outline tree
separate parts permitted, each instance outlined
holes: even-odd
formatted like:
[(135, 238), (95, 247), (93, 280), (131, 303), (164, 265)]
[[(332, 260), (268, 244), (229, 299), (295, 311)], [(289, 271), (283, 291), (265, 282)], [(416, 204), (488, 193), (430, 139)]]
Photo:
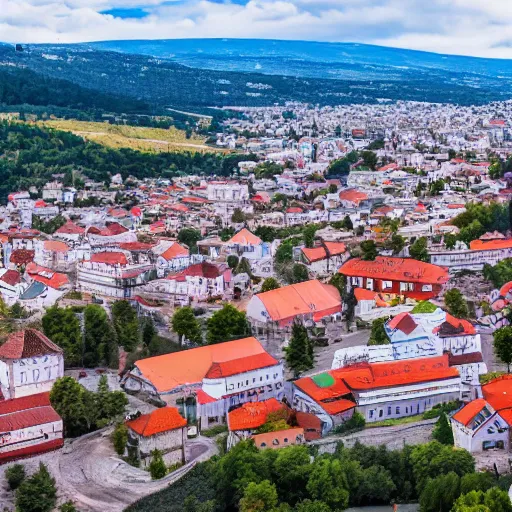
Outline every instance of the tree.
[(475, 461), (471, 454), (465, 450), (459, 449), (444, 445), (435, 440), (431, 442), (414, 447), (411, 452), (410, 458), (417, 489), (419, 493), (423, 490), (429, 478), (435, 478), (442, 474), (446, 474), (453, 470), (460, 477), (468, 473), (473, 473), (475, 469)]
[(26, 477), (25, 467), (21, 464), (15, 464), (5, 470), (5, 476), (10, 489), (15, 491), (19, 487)]
[(373, 240), (366, 240), (360, 243), (360, 247), (362, 251), (362, 259), (367, 261), (371, 261), (375, 260), (378, 254), (377, 246)]
[(501, 361), (507, 365), (507, 372), (510, 373), (510, 366), (512, 362), (512, 326), (505, 326), (501, 328), (496, 330), (493, 335), (494, 341), (494, 350), (497, 356)]
[(105, 311), (100, 305), (93, 304), (87, 306), (84, 311), (84, 325), (85, 329), (84, 344), (84, 366), (89, 367), (94, 367), (98, 365), (107, 365), (115, 367), (118, 352), (116, 331), (111, 324)]
[(265, 292), (273, 290), (280, 288), (280, 285), (277, 279), (273, 277), (269, 277), (264, 280), (264, 281), (261, 288), (261, 292)]
[(115, 450), (118, 455), (123, 455), (125, 451), (128, 438), (128, 429), (124, 423), (119, 423), (114, 430), (112, 434), (112, 440)]
[(410, 257), (419, 261), (428, 262), (430, 258), (427, 247), (427, 237), (420, 237), (410, 246), (409, 251)]
[(269, 480), (265, 480), (260, 483), (250, 482), (246, 488), (243, 496), (239, 504), (239, 512), (266, 512), (271, 510), (278, 505), (278, 501), (277, 491), (274, 484), (271, 484)]
[(246, 222), (247, 218), (245, 214), (240, 208), (236, 208), (233, 213), (231, 218), (231, 222), (235, 224), (241, 224)]
[(229, 255), (227, 258), (227, 263), (230, 269), (235, 269), (237, 266), (239, 262), (239, 258), (235, 255)]
[(292, 270), (292, 280), (295, 285), (295, 283), (299, 283), (310, 280), (309, 279), (309, 275), (307, 267), (305, 265), (298, 263), (297, 263), (293, 265)]
[(179, 231), (177, 238), (179, 242), (183, 244), (188, 246), (190, 252), (194, 252), (197, 247), (197, 242), (202, 239), (200, 231), (190, 228), (184, 228)]
[(368, 167), (372, 170), (375, 170), (378, 160), (377, 154), (372, 151), (364, 151), (360, 154), (363, 160), (364, 165)]
[(466, 494), (462, 494), (455, 502), (452, 512), (512, 512), (512, 505), (508, 493), (496, 487), (493, 487), (485, 492), (481, 491), (472, 491)]
[(131, 351), (135, 349), (139, 343), (140, 339), (140, 331), (138, 319), (136, 311), (127, 300), (115, 301), (111, 308), (113, 325), (116, 331), (118, 344), (123, 347), (126, 351)]
[(460, 490), (461, 494), (466, 494), (472, 491), (481, 491), (485, 492), (489, 489), (495, 485), (495, 480), (492, 474), (485, 472), (480, 472), (476, 473), (469, 473), (465, 475), (461, 478), (460, 486)]
[(167, 472), (167, 468), (163, 459), (161, 451), (156, 449), (151, 452), (152, 457), (151, 461), (149, 465), (149, 469), (152, 479), (155, 480), (163, 478)]
[(293, 371), (295, 376), (297, 377), (302, 373), (314, 367), (313, 348), (305, 327), (297, 321), (292, 325), (292, 332), (289, 344), (285, 349), (286, 361), (289, 368)]
[(20, 512), (50, 512), (55, 507), (57, 500), (57, 490), (55, 484), (55, 480), (48, 471), (47, 467), (41, 462), (39, 466), (39, 470), (30, 477), (23, 481), (16, 491), (16, 510)]
[(505, 258), (497, 263), (494, 267), (487, 264), (484, 264), (483, 272), (484, 278), (492, 282), (496, 288), (501, 288), (505, 284), (512, 281), (512, 258)]
[(275, 256), (275, 263), (280, 264), (288, 261), (292, 261), (293, 257), (293, 242), (290, 240), (286, 240), (279, 245), (276, 251)]
[(208, 344), (213, 344), (225, 341), (242, 338), (250, 335), (250, 328), (248, 324), (245, 312), (241, 312), (231, 304), (225, 304), (221, 310), (215, 312), (207, 322), (207, 340)]
[(453, 433), (449, 421), (445, 412), (442, 412), (439, 418), (436, 423), (435, 427), (433, 431), (433, 438), (438, 441), (442, 444), (449, 445), (453, 446), (454, 442)]
[(69, 376), (65, 376), (56, 380), (50, 393), (50, 401), (52, 406), (62, 419), (63, 421), (64, 432), (65, 436), (71, 436), (83, 434), (84, 422), (84, 416), (83, 395), (86, 389), (79, 384), (76, 380)]
[(318, 229), (316, 225), (312, 224), (306, 226), (303, 231), (304, 242), (306, 247), (308, 248), (312, 248), (314, 246), (314, 242), (315, 236), (317, 229)]
[(203, 340), (202, 335), (201, 327), (193, 312), (192, 308), (187, 306), (188, 307), (182, 307), (176, 310), (171, 321), (172, 330), (178, 334), (181, 345), (184, 338), (194, 343), (201, 344)]
[(151, 316), (144, 318), (142, 325), (142, 339), (143, 345), (147, 348), (149, 347), (154, 338), (158, 334), (155, 327), (154, 322)]
[(402, 251), (405, 246), (405, 239), (400, 235), (396, 233), (394, 233), (391, 238), (390, 245), (393, 252), (393, 254), (397, 255), (398, 254)]
[(242, 257), (239, 262), (233, 273), (236, 275), (244, 273), (248, 275), (250, 277), (252, 276), (252, 272), (251, 265), (248, 259), (244, 257)]
[(386, 322), (386, 318), (376, 318), (372, 323), (371, 331), (369, 340), (367, 345), (382, 345), (389, 344), (390, 342), (385, 330), (384, 326)]
[(343, 220), (342, 223), (344, 229), (348, 231), (352, 231), (354, 228), (353, 223), (349, 215), (346, 215)]
[(420, 496), (420, 507), (422, 512), (450, 512), (455, 502), (460, 494), (460, 478), (454, 471), (449, 473), (440, 475), (433, 479), (429, 479)]
[(298, 503), (295, 509), (296, 512), (332, 512), (332, 509), (326, 504), (321, 501), (316, 500), (312, 501), (309, 499), (307, 499), (299, 503)]
[(43, 333), (64, 351), (64, 359), (66, 367), (70, 367), (79, 366), (82, 361), (82, 334), (79, 320), (71, 308), (61, 308), (55, 305), (46, 310), (46, 312), (42, 318)]
[(96, 405), (97, 415), (96, 427), (101, 428), (109, 424), (112, 419), (123, 417), (125, 413), (126, 406), (129, 404), (125, 393), (121, 391), (110, 391), (106, 375), (102, 375), (99, 380), (97, 392), (94, 394), (87, 390), (84, 396), (89, 396), (92, 394), (92, 398)]
[(329, 284), (336, 287), (336, 288), (340, 294), (340, 298), (341, 296), (343, 298), (346, 292), (346, 281), (345, 276), (338, 272), (333, 275), (329, 281)]
[(274, 479), (276, 483), (278, 494), (281, 500), (293, 506), (297, 503), (308, 497), (307, 485), (311, 470), (310, 455), (306, 446), (295, 445), (284, 450), (280, 450), (273, 463), (272, 471), (276, 475)]
[(467, 302), (461, 292), (456, 288), (452, 288), (445, 293), (444, 298), (445, 305), (449, 313), (457, 318), (466, 319), (469, 315), (469, 310)]
[(444, 244), (447, 249), (453, 249), (455, 246), (457, 241), (457, 237), (458, 236), (448, 233), (444, 235), (443, 240)]
[(318, 459), (313, 464), (307, 485), (307, 489), (311, 497), (315, 500), (321, 501), (333, 509), (340, 510), (347, 508), (348, 504), (349, 496), (345, 474), (342, 466), (341, 461), (333, 459)]
[(78, 512), (73, 502), (71, 501), (67, 501), (60, 506), (59, 509), (60, 512)]
[(364, 469), (362, 479), (357, 491), (357, 497), (360, 504), (384, 503), (388, 503), (396, 487), (389, 471), (380, 465), (373, 465), (368, 468)]

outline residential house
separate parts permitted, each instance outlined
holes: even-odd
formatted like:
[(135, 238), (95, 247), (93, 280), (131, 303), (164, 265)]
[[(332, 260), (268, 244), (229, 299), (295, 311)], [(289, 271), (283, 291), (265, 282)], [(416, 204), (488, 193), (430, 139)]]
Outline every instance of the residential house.
[(344, 243), (340, 242), (332, 242), (322, 241), (321, 244), (311, 248), (303, 247), (301, 251), (302, 253), (302, 259), (308, 268), (309, 272), (318, 276), (330, 275), (338, 269), (350, 256)]
[(128, 429), (127, 456), (134, 455), (141, 463), (142, 467), (147, 468), (151, 462), (153, 450), (159, 450), (166, 465), (184, 464), (186, 460), (185, 448), (187, 437), (187, 420), (183, 418), (175, 407), (166, 406), (155, 410), (150, 413), (142, 415), (125, 423)]

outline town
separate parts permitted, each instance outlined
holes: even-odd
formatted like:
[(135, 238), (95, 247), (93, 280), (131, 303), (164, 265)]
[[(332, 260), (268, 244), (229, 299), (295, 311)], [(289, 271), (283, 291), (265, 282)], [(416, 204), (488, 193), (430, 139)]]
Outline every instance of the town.
[[(43, 184), (9, 190), (0, 211), (0, 503), (8, 510), (24, 510), (22, 501), (48, 484), (63, 511), (159, 510), (158, 491), (180, 485), (215, 461), (224, 508), (216, 509), (209, 492), (188, 488), (179, 510), (277, 510), (277, 497), (299, 512), (342, 510), (350, 506), (419, 502), (421, 512), (450, 511), (457, 497), (477, 491), (490, 500), (508, 496), (511, 478), (512, 376), (512, 102), (497, 102), (475, 107), (381, 100), (380, 104), (319, 107), (294, 102), (274, 107), (225, 107), (230, 115), (210, 132), (210, 151), (218, 151), (221, 172), (175, 167), (156, 176), (142, 176), (140, 169), (104, 172), (101, 153), (82, 138), (67, 143), (59, 131), (47, 131), (16, 113), (2, 115), (0, 152), (8, 160), (49, 166), (55, 146), (92, 148), (87, 166), (99, 172), (93, 177), (72, 161)], [(280, 466), (277, 485), (270, 477), (241, 475), (244, 460)], [(457, 480), (458, 495), (440, 491), (450, 478)], [(361, 473), (356, 477), (339, 470), (340, 461)], [(391, 469), (393, 453), (402, 458), (400, 469)], [(192, 153), (189, 157), (199, 169), (203, 161)], [(288, 470), (295, 480), (281, 482)], [(38, 136), (38, 147), (27, 145)]]

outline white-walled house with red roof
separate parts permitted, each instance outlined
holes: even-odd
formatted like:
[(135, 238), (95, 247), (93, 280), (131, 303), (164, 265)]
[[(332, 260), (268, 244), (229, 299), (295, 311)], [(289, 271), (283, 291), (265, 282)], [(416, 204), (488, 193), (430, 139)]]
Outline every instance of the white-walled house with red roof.
[(432, 313), (415, 314), (406, 312), (401, 313), (389, 320), (385, 325), (385, 331), (390, 341), (388, 345), (366, 346), (343, 348), (335, 352), (332, 368), (336, 369), (364, 362), (369, 363), (403, 360), (414, 361), (418, 358), (441, 356), (446, 353), (449, 357), (449, 366), (457, 368), (460, 376), (460, 398), (467, 400), (480, 396), (480, 387), (479, 376), (488, 372), (483, 359), (480, 335), (469, 321), (458, 319), (439, 308)]
[(224, 422), (228, 411), (239, 404), (273, 398), (280, 400), (284, 397), (284, 373), (283, 364), (266, 352), (258, 340), (252, 337), (213, 345), (208, 345), (184, 351), (149, 358), (137, 361), (134, 368), (122, 379), (125, 389), (132, 392), (142, 392), (158, 398), (170, 405), (177, 405), (184, 409), (184, 415), (188, 416), (186, 407), (195, 407), (200, 428), (207, 428), (213, 424)]
[(77, 265), (77, 287), (83, 291), (119, 299), (128, 298), (139, 293), (138, 289), (151, 280), (156, 273), (154, 264), (149, 262), (134, 264), (130, 255), (120, 251), (108, 251), (93, 253), (89, 260), (80, 261)]

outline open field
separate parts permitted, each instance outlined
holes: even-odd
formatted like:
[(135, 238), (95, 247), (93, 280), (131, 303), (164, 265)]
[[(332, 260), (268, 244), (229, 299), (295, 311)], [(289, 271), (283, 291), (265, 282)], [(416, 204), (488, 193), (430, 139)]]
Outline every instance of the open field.
[(216, 149), (205, 145), (205, 139), (194, 135), (187, 139), (184, 131), (172, 127), (168, 129), (130, 126), (124, 125), (114, 125), (107, 123), (57, 119), (59, 120), (40, 121), (38, 124), (65, 131), (69, 131), (86, 139), (113, 148), (128, 148), (141, 151), (157, 152), (175, 150), (201, 151), (199, 152), (214, 151)]

